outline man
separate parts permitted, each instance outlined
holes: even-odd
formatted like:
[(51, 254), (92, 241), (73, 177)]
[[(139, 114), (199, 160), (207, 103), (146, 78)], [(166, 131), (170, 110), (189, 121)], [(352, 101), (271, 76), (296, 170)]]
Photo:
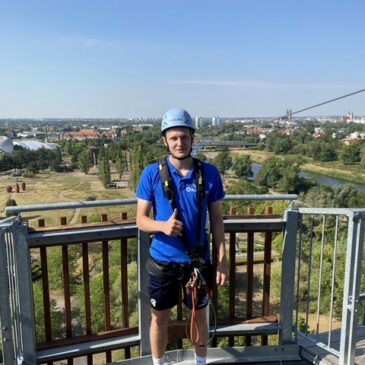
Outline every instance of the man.
[[(169, 156), (162, 162), (152, 164), (143, 169), (137, 188), (136, 194), (138, 199), (136, 219), (138, 228), (146, 232), (154, 234), (150, 249), (150, 261), (147, 268), (149, 272), (149, 292), (152, 309), (152, 316), (150, 332), (151, 351), (154, 365), (163, 365), (168, 332), (168, 324), (171, 310), (177, 303), (181, 284), (184, 290), (184, 302), (189, 308), (194, 310), (196, 326), (193, 340), (195, 349), (196, 365), (206, 364), (207, 347), (209, 339), (205, 307), (208, 303), (208, 293), (212, 288), (214, 270), (210, 270), (209, 253), (209, 245), (206, 238), (205, 227), (208, 209), (213, 238), (218, 254), (215, 278), (217, 285), (223, 285), (227, 277), (227, 271), (223, 220), (220, 212), (219, 201), (224, 195), (221, 179), (218, 171), (215, 166), (201, 161), (201, 167), (191, 154), (195, 131), (191, 117), (185, 109), (173, 108), (166, 112), (162, 119), (161, 134)], [(185, 288), (193, 273), (197, 274), (203, 285), (197, 289), (197, 300), (192, 300), (192, 288)], [(153, 206), (153, 219), (149, 214)], [(204, 287), (206, 282), (209, 288)], [(163, 176), (161, 171), (165, 171)]]

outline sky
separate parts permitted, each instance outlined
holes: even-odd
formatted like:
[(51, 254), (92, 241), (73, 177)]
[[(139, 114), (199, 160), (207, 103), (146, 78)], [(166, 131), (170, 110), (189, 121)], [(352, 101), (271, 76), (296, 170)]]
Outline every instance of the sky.
[[(177, 106), (187, 109), (192, 116), (248, 117), (252, 116), (275, 117), (285, 115), (287, 108), (296, 111), (365, 88), (365, 0), (355, 0), (136, 0), (0, 0), (0, 118), (108, 118), (161, 117), (167, 109)], [(365, 91), (297, 115), (344, 115), (351, 111), (357, 116), (365, 116)]]

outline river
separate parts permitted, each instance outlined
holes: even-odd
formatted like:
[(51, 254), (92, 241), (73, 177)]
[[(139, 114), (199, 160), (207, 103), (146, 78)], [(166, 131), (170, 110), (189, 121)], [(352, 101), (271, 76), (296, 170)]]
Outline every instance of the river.
[[(360, 191), (365, 191), (365, 184), (357, 183), (341, 179), (334, 178), (319, 174), (301, 171), (300, 170), (299, 176), (303, 177), (304, 178), (313, 178), (316, 183), (324, 185), (328, 185), (332, 187), (344, 184), (349, 183), (353, 185)], [(254, 175), (253, 179), (254, 178), (255, 178), (257, 173), (261, 167), (261, 164), (255, 163), (252, 164), (252, 168)]]

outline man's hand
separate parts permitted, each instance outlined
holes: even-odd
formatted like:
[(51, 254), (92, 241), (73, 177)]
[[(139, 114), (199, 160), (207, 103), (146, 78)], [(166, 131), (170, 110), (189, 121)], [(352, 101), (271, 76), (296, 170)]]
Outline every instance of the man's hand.
[(221, 286), (225, 284), (225, 283), (228, 278), (228, 272), (226, 260), (225, 259), (217, 263), (216, 278), (216, 284)]
[(170, 217), (165, 223), (165, 226), (163, 232), (164, 233), (169, 236), (178, 236), (182, 231), (183, 227), (183, 223), (177, 219), (178, 210), (175, 208), (172, 215)]

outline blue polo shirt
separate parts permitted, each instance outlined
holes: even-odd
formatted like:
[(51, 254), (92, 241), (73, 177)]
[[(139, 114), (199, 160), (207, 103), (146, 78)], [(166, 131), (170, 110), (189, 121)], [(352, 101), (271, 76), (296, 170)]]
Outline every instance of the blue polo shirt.
[[(194, 169), (188, 172), (185, 176), (181, 176), (167, 158), (167, 163), (170, 173), (175, 202), (178, 213), (178, 219), (182, 221), (184, 234), (192, 250), (197, 239), (198, 209), (198, 203), (195, 180), (195, 173)], [(158, 168), (157, 162), (146, 167), (141, 174), (136, 191), (136, 196), (140, 199), (152, 202), (154, 219), (158, 221), (167, 221), (173, 213), (173, 210), (163, 191)], [(202, 161), (202, 172), (204, 180), (206, 194), (202, 206), (202, 213), (200, 231), (200, 237), (205, 249), (204, 256), (205, 260), (209, 258), (209, 246), (206, 241), (205, 228), (207, 216), (207, 208), (209, 204), (218, 201), (224, 197), (224, 193), (220, 174), (215, 166)], [(190, 262), (184, 244), (180, 238), (168, 236), (161, 232), (154, 233), (152, 242), (150, 248), (150, 255), (157, 260), (171, 262)]]

